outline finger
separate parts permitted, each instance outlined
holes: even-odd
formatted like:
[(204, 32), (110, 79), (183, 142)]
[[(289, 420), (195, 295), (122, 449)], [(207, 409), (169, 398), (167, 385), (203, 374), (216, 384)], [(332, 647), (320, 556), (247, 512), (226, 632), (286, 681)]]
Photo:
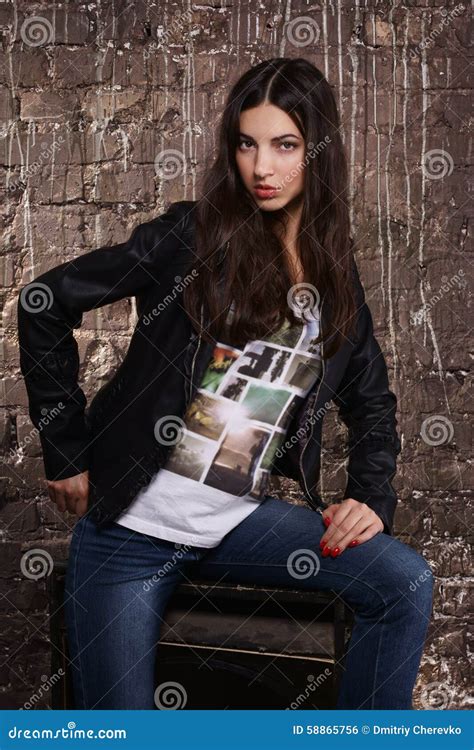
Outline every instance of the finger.
[(322, 520), (327, 530), (333, 520), (334, 516), (336, 512), (341, 505), (334, 503), (331, 505), (322, 512)]
[(363, 536), (370, 527), (375, 525), (365, 514), (342, 538), (335, 543), (333, 550), (339, 549), (341, 554), (346, 549), (353, 540), (357, 540), (360, 544)]
[(78, 495), (73, 495), (69, 493), (66, 493), (65, 497), (66, 501), (67, 510), (75, 515), (76, 501), (78, 499)]
[(66, 510), (66, 501), (65, 494), (56, 488), (54, 491), (54, 501), (56, 504), (60, 512), (65, 512)]
[(75, 511), (78, 516), (81, 517), (86, 513), (88, 504), (88, 500), (87, 496), (82, 496), (76, 503), (76, 507)]
[[(333, 517), (330, 525), (321, 538), (320, 543), (320, 548), (323, 549), (325, 545), (331, 547), (349, 531), (355, 523), (359, 520), (361, 513), (353, 507), (340, 505)], [(355, 517), (352, 516), (356, 513)]]
[(322, 515), (322, 519), (324, 524), (326, 528), (327, 529), (331, 522), (334, 514), (335, 510), (329, 512), (329, 509), (326, 509)]
[(56, 503), (56, 494), (55, 489), (53, 485), (47, 485), (47, 490), (49, 497), (50, 498), (52, 502)]
[[(370, 526), (362, 533), (357, 535), (356, 539), (352, 540), (353, 541), (357, 541), (357, 544), (352, 546), (357, 546), (367, 541), (377, 534), (383, 532), (375, 522), (370, 524)], [(351, 542), (350, 542), (348, 546), (351, 547)]]

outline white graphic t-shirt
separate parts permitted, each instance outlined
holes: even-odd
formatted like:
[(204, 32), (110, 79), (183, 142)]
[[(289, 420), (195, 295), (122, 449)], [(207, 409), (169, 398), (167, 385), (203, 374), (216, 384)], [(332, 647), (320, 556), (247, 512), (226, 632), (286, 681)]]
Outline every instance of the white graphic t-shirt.
[(199, 387), (184, 416), (185, 425), (164, 464), (146, 487), (141, 490), (128, 508), (116, 519), (116, 523), (136, 531), (179, 543), (205, 547), (216, 547), (223, 537), (257, 508), (259, 491), (263, 477), (270, 473), (276, 450), (284, 443), (286, 431), (294, 411), (320, 377), (321, 369), (320, 344), (313, 343), (319, 334), (319, 313), (316, 305), (309, 313), (296, 309), (295, 313), (301, 322), (292, 327), (287, 319), (281, 329), (262, 339), (248, 342), (242, 350), (220, 341), (215, 348)]

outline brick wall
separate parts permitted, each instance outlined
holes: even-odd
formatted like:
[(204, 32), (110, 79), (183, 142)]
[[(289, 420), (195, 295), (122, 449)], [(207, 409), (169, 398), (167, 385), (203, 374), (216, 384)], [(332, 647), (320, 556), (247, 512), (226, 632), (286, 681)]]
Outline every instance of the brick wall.
[[(416, 690), (417, 708), (467, 708), (469, 668), (466, 631), (471, 572), (467, 549), (470, 500), (470, 419), (467, 411), (468, 363), (468, 219), (471, 209), (468, 182), (468, 6), (435, 0), (394, 8), (388, 2), (305, 5), (252, 4), (197, 5), (195, 10), (176, 3), (37, 3), (0, 1), (0, 26), (3, 36), (0, 70), (2, 272), (4, 380), (1, 416), (4, 461), (0, 523), (2, 562), (0, 702), (3, 707), (21, 707), (35, 695), (34, 705), (41, 709), (49, 705), (50, 653), (45, 582), (24, 575), (22, 563), (28, 550), (39, 549), (53, 560), (66, 557), (74, 516), (60, 514), (46, 494), (38, 434), (28, 418), (25, 386), (20, 376), (16, 321), (17, 288), (48, 268), (91, 249), (127, 239), (132, 227), (154, 216), (170, 201), (197, 198), (195, 188), (229, 84), (250, 65), (275, 55), (306, 56), (325, 72), (336, 91), (351, 168), (352, 218), (360, 246), (359, 267), (394, 391), (398, 397), (402, 451), (395, 484), (400, 497), (395, 533), (425, 555), (436, 575), (436, 595), (432, 620)], [(114, 371), (126, 351), (136, 317), (133, 299), (87, 313), (76, 335), (82, 360), (81, 383), (89, 399)], [(338, 447), (345, 432), (332, 410), (326, 421), (322, 489), (326, 499), (336, 499), (344, 485), (344, 461)], [(301, 495), (293, 485), (283, 482), (280, 490), (297, 503)], [(162, 167), (171, 153), (174, 149), (174, 177)]]

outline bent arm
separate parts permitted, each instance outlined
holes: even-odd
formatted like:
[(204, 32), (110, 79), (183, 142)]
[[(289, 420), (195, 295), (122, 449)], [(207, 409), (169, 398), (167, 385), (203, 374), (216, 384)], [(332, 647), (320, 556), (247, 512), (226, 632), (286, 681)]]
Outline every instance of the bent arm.
[(374, 335), (372, 316), (364, 296), (358, 313), (357, 340), (347, 367), (346, 372), (333, 399), (338, 407), (340, 417), (348, 429), (349, 446), (348, 451), (349, 457), (347, 471), (348, 476), (344, 499), (350, 497), (365, 503), (377, 513), (384, 523), (384, 533), (392, 534), (394, 514), (397, 502), (397, 497), (391, 483), (396, 471), (396, 464), (401, 445), (397, 431), (396, 407), (398, 402), (395, 395), (389, 388), (387, 368), (384, 356)]
[(86, 398), (78, 383), (79, 362), (78, 347), (72, 330), (81, 326), (83, 313), (127, 297), (138, 295), (150, 285), (158, 282), (159, 272), (167, 257), (179, 250), (181, 230), (185, 212), (177, 201), (164, 213), (152, 221), (137, 226), (127, 241), (113, 246), (99, 248), (52, 268), (21, 288), (17, 305), (20, 366), (28, 394), (30, 418), (39, 431), (46, 477), (50, 480), (64, 479), (85, 471), (89, 465), (89, 437), (85, 417)]

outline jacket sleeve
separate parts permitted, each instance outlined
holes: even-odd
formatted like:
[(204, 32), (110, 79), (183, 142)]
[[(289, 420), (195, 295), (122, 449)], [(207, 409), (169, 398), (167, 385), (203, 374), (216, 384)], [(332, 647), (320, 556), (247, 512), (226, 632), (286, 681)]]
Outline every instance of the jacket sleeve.
[(78, 384), (79, 363), (78, 347), (72, 330), (81, 326), (83, 313), (127, 297), (138, 295), (150, 285), (158, 282), (160, 270), (167, 258), (180, 248), (180, 222), (186, 213), (179, 208), (184, 202), (171, 203), (168, 210), (153, 220), (135, 227), (127, 241), (116, 245), (98, 248), (52, 268), (21, 288), (17, 305), (20, 366), (27, 390), (30, 417), (40, 436), (46, 479), (51, 480), (63, 479), (85, 471), (89, 466), (89, 444), (86, 414), (86, 396)]
[(343, 499), (350, 497), (365, 503), (375, 511), (383, 521), (385, 533), (392, 534), (394, 514), (397, 502), (397, 497), (391, 483), (396, 471), (396, 462), (401, 446), (397, 430), (396, 410), (397, 406), (396, 396), (389, 388), (387, 368), (384, 356), (373, 332), (373, 321), (370, 309), (365, 301), (365, 296), (354, 261), (354, 271), (359, 299), (359, 308), (357, 326), (357, 338), (343, 378), (333, 399), (338, 407), (340, 417), (348, 429), (348, 448), (347, 483)]

